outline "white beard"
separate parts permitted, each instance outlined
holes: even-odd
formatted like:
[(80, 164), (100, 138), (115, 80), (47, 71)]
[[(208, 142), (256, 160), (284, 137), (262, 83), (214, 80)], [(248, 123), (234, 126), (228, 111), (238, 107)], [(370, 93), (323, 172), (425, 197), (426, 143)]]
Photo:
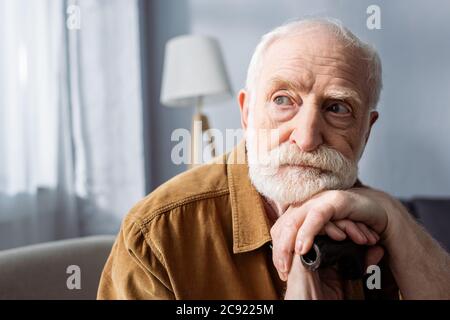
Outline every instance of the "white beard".
[[(358, 171), (358, 164), (346, 158), (339, 152), (329, 147), (323, 145), (313, 152), (302, 152), (297, 145), (289, 142), (283, 143), (269, 152), (262, 152), (258, 148), (255, 130), (249, 130), (254, 132), (246, 134), (246, 141), (250, 180), (260, 194), (282, 205), (302, 203), (316, 194), (326, 190), (348, 189), (356, 182)], [(297, 165), (311, 166), (316, 168), (301, 167)]]

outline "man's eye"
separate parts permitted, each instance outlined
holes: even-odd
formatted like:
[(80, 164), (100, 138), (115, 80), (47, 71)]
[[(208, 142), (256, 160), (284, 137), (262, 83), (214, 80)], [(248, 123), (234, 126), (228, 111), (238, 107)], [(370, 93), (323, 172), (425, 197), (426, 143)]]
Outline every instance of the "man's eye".
[(326, 110), (334, 113), (344, 115), (350, 113), (350, 111), (348, 107), (343, 104), (339, 103), (334, 103), (330, 105), (329, 105)]
[(280, 105), (288, 105), (292, 104), (292, 103), (291, 99), (287, 96), (277, 96), (274, 100), (275, 104)]

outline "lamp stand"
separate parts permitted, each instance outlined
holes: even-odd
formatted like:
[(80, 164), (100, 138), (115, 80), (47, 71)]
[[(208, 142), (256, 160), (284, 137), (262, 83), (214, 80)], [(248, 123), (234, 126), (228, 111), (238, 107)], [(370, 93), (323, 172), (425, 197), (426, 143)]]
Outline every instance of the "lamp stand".
[(203, 133), (206, 131), (208, 135), (208, 143), (211, 149), (211, 155), (214, 159), (215, 155), (215, 149), (213, 136), (209, 130), (210, 129), (209, 124), (208, 117), (201, 112), (203, 104), (203, 97), (198, 97), (196, 107), (196, 111), (192, 119), (192, 126), (191, 133), (192, 137), (191, 144), (191, 153), (190, 162), (188, 166), (189, 169), (194, 168), (202, 163), (203, 147)]

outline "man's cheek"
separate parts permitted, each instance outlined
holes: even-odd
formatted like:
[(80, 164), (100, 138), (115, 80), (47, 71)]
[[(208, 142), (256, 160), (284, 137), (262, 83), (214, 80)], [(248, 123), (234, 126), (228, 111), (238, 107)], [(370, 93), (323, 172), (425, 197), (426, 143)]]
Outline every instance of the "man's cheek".
[(279, 129), (257, 128), (259, 129), (254, 129), (253, 133), (256, 139), (255, 140), (256, 146), (258, 151), (262, 153), (268, 153), (280, 146), (280, 133)]
[(362, 140), (358, 139), (353, 139), (352, 135), (348, 133), (341, 134), (334, 132), (328, 132), (325, 136), (325, 144), (326, 144), (341, 153), (345, 158), (353, 161), (358, 160), (358, 156), (361, 151), (362, 154), (362, 148), (361, 144)]
[(257, 139), (255, 140), (258, 142), (260, 150), (268, 152), (277, 148), (282, 144), (288, 141), (291, 135), (293, 130), (291, 126), (287, 122), (281, 123), (274, 123), (271, 119), (269, 115), (267, 113), (259, 115), (255, 115), (255, 124), (254, 128)]
[(271, 136), (271, 143), (272, 141), (271, 147), (274, 148), (278, 147), (284, 143), (289, 142), (289, 139), (292, 134), (293, 130), (288, 124), (285, 124), (281, 125), (276, 128), (272, 129)]

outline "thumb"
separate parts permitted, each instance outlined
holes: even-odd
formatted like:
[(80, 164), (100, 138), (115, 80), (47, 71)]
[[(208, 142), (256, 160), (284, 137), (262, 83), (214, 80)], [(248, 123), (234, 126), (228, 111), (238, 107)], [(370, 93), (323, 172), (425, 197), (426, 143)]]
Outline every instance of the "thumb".
[(366, 266), (366, 270), (370, 265), (376, 265), (380, 262), (384, 255), (384, 251), (383, 247), (379, 246), (380, 245), (370, 246), (367, 252), (365, 262)]

